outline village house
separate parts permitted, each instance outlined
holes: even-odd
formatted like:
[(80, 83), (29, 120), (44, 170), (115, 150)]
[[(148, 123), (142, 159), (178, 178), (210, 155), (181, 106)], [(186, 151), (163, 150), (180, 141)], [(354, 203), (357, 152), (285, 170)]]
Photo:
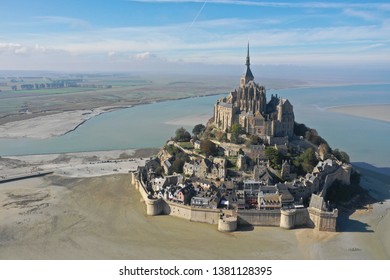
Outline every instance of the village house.
[(189, 205), (191, 201), (191, 199), (195, 194), (193, 186), (190, 184), (183, 186), (176, 194), (175, 192), (176, 201), (182, 204)]
[(258, 209), (263, 210), (271, 210), (280, 209), (282, 205), (281, 200), (281, 195), (277, 194), (278, 193), (271, 194), (267, 193), (259, 192), (258, 197)]
[(217, 209), (221, 200), (221, 196), (219, 192), (201, 192), (203, 193), (199, 193), (191, 198), (191, 206), (202, 207), (204, 208)]
[(291, 194), (287, 185), (285, 184), (279, 183), (275, 185), (278, 191), (277, 191), (281, 196), (281, 201), (282, 207), (289, 208), (294, 207), (294, 198), (292, 194)]
[(286, 156), (288, 152), (288, 148), (287, 144), (277, 145), (276, 143), (274, 146), (275, 150), (276, 150), (283, 155)]
[(227, 161), (218, 159), (216, 161), (219, 163), (214, 163), (208, 159), (202, 159), (200, 160), (195, 160), (185, 163), (183, 167), (183, 172), (186, 176), (193, 177), (193, 176), (201, 178), (218, 179), (225, 179), (227, 171), (225, 167)]
[(185, 162), (183, 166), (183, 174), (190, 177), (194, 176), (195, 172), (194, 167), (194, 161), (190, 161), (192, 162)]
[(297, 176), (297, 174), (293, 173), (291, 173), (291, 166), (290, 162), (283, 160), (282, 164), (281, 173), (281, 178), (283, 181), (287, 181), (294, 180)]
[(272, 174), (268, 169), (264, 163), (259, 163), (261, 164), (256, 165), (253, 170), (253, 179), (256, 181), (260, 182), (264, 185), (274, 184), (275, 182), (274, 176)]
[(177, 185), (182, 184), (184, 179), (182, 174), (175, 174), (175, 175), (171, 175), (167, 176), (154, 178), (150, 180), (150, 185), (152, 189), (156, 192), (157, 192), (166, 187), (170, 185)]
[(191, 179), (193, 185), (198, 186), (199, 186), (204, 190), (208, 190), (213, 187), (215, 187), (213, 182), (209, 180), (195, 177)]
[(170, 175), (172, 174), (173, 166), (171, 161), (167, 159), (167, 161), (166, 159), (163, 163), (163, 167), (165, 174)]
[(194, 143), (194, 149), (199, 150), (201, 149), (201, 141), (200, 140), (196, 140)]

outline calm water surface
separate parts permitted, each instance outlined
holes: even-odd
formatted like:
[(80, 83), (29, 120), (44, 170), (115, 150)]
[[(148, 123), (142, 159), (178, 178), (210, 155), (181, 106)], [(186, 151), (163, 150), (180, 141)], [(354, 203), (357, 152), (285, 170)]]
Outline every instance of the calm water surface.
[[(205, 97), (143, 105), (104, 114), (89, 120), (75, 131), (65, 135), (44, 140), (18, 139), (19, 140), (0, 139), (0, 155), (16, 155), (105, 150), (150, 147), (159, 147), (174, 134), (175, 130), (182, 125), (179, 120), (191, 116), (205, 120), (213, 115), (213, 106), (218, 96)], [(354, 162), (366, 162), (377, 166), (390, 167), (390, 123), (328, 112), (325, 109), (331, 106), (373, 104), (390, 104), (390, 84), (384, 85), (365, 85), (310, 88), (297, 89), (269, 90), (267, 94), (268, 98), (273, 94), (289, 99), (293, 105), (297, 122), (303, 123), (314, 128), (328, 141), (332, 148), (339, 148), (346, 151)], [(187, 129), (192, 129), (193, 125), (186, 125), (182, 122)]]

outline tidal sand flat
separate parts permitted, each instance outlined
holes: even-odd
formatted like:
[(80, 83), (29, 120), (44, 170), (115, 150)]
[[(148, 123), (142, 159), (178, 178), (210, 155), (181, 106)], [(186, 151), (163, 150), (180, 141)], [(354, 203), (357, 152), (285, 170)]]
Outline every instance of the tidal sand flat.
[(81, 124), (94, 117), (103, 113), (115, 109), (113, 108), (98, 108), (100, 109), (88, 110), (79, 110), (69, 111), (48, 115), (33, 117), (23, 120), (19, 120), (10, 122), (0, 125), (0, 138), (23, 138), (42, 139), (46, 139), (51, 137), (63, 135), (78, 128)]
[(195, 223), (167, 216), (150, 217), (146, 216), (144, 204), (140, 202), (140, 195), (130, 184), (129, 175), (112, 175), (93, 178), (69, 178), (57, 176), (26, 180), (2, 185), (0, 192), (0, 200), (3, 207), (0, 211), (1, 231), (1, 241), (0, 259), (7, 259), (260, 259), (264, 258), (281, 259), (295, 259), (304, 257), (300, 252), (293, 232), (284, 231), (278, 228), (261, 228), (229, 234), (219, 233), (214, 225)]
[(387, 121), (385, 122), (390, 122), (390, 104), (385, 104), (383, 105), (362, 105), (344, 106), (340, 106), (328, 108), (328, 111), (333, 112), (349, 115), (360, 117), (368, 118), (376, 120)]
[(6, 179), (23, 176), (38, 172), (52, 172), (57, 175), (63, 175), (69, 177), (92, 177), (115, 174), (126, 174), (137, 169), (139, 165), (144, 165), (145, 159), (157, 153), (159, 149), (131, 149), (123, 150), (101, 151), (73, 153), (36, 155), (16, 156), (4, 157), (0, 158), (0, 179)]
[[(87, 178), (74, 178), (56, 175), (2, 184), (0, 190), (0, 259), (276, 259), (390, 259), (388, 234), (390, 222), (389, 210), (390, 204), (388, 200), (381, 204), (375, 204), (372, 210), (357, 212), (341, 223), (342, 232), (332, 233), (303, 229), (287, 230), (271, 227), (244, 228), (234, 233), (219, 233), (215, 225), (191, 222), (170, 216), (146, 216), (145, 206), (139, 194), (130, 183), (130, 177), (126, 174), (113, 175)], [(366, 179), (376, 189), (371, 191), (376, 192), (388, 182), (388, 177), (378, 178), (374, 176)], [(381, 189), (383, 193), (389, 190)]]

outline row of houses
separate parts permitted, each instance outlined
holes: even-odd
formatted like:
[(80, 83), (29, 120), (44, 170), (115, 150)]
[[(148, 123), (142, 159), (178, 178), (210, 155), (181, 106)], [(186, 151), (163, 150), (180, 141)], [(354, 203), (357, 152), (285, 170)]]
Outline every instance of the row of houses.
[(183, 174), (190, 177), (195, 177), (212, 179), (216, 180), (217, 178), (221, 179), (225, 179), (227, 173), (226, 164), (226, 159), (222, 158), (215, 158), (212, 160), (205, 158), (203, 159), (199, 159), (193, 160), (184, 164), (183, 169)]
[(282, 207), (288, 208), (293, 206), (296, 201), (292, 195), (289, 191), (288, 188), (281, 184), (267, 185), (260, 181), (251, 180), (243, 181), (243, 186), (241, 190), (237, 190), (237, 196), (239, 199), (237, 205), (238, 209), (251, 209), (270, 210), (279, 209)]
[[(253, 179), (241, 181), (230, 181), (216, 180), (216, 178), (225, 178), (226, 174), (226, 160), (222, 158), (214, 158), (213, 160), (207, 159), (193, 160), (184, 164), (183, 170), (183, 174), (177, 174), (161, 177), (153, 176), (153, 170), (159, 166), (159, 161), (150, 161), (146, 164), (150, 170), (148, 177), (148, 189), (157, 197), (166, 199), (175, 202), (196, 207), (213, 208), (226, 207), (224, 208), (271, 210), (283, 208), (291, 208), (297, 205), (302, 205), (311, 198), (312, 194), (320, 194), (325, 182), (336, 179), (343, 178), (343, 173), (339, 172), (349, 172), (347, 168), (341, 168), (345, 165), (338, 161), (329, 159), (325, 161), (320, 161), (311, 173), (306, 174), (306, 176), (297, 178), (290, 181), (279, 182), (275, 179), (274, 174), (269, 171), (265, 163), (261, 163), (256, 166), (254, 170)], [(349, 179), (349, 174), (347, 173), (344, 177)], [(190, 179), (185, 180), (185, 176), (190, 176)]]
[[(173, 176), (169, 176), (169, 180), (165, 180), (161, 178), (152, 179), (149, 186), (153, 189), (153, 196), (157, 198), (162, 198), (169, 201), (185, 205), (189, 205), (193, 207), (197, 207), (215, 209), (222, 207), (227, 208), (234, 206), (234, 198), (230, 197), (231, 193), (226, 192), (223, 188), (218, 188), (213, 184), (201, 179), (193, 181), (188, 180), (184, 182), (181, 182), (179, 177)], [(178, 182), (177, 185), (173, 183)]]
[(339, 180), (345, 184), (349, 184), (350, 172), (350, 165), (342, 163), (334, 159), (328, 159), (324, 161), (320, 161), (314, 169), (312, 173), (307, 173), (306, 176), (297, 178), (290, 181), (286, 181), (282, 183), (274, 183), (273, 177), (265, 165), (257, 165), (254, 170), (254, 179), (244, 181), (242, 190), (239, 196), (240, 198), (239, 208), (273, 209), (283, 207), (290, 207), (293, 205), (300, 205), (309, 200), (313, 194), (318, 194), (322, 192), (325, 186), (329, 186), (334, 180)]

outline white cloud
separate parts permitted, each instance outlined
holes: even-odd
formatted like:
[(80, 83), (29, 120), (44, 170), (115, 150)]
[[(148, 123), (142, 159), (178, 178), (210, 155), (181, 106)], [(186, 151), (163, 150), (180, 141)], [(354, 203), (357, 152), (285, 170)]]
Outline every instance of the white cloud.
[(149, 59), (151, 55), (150, 52), (141, 52), (143, 53), (139, 53), (134, 56), (136, 59), (141, 60)]
[(21, 54), (26, 53), (27, 49), (26, 47), (18, 43), (0, 43), (0, 53), (3, 52), (17, 54)]
[[(252, 56), (258, 57), (258, 62), (271, 64), (288, 63), (296, 64), (303, 63), (337, 64), (361, 62), (389, 62), (390, 20), (372, 21), (365, 25), (352, 25), (344, 24), (313, 28), (305, 25), (285, 25), (286, 21), (296, 17), (292, 15), (277, 19), (262, 17), (257, 19), (235, 18), (221, 18), (194, 22), (189, 33), (189, 22), (158, 26), (129, 26), (109, 28), (94, 28), (85, 21), (73, 18), (48, 16), (35, 18), (41, 22), (63, 24), (73, 27), (89, 27), (64, 32), (12, 34), (7, 34), (7, 41), (16, 43), (0, 43), (0, 49), (2, 68), (6, 68), (3, 58), (7, 55), (26, 57), (30, 54), (29, 58), (24, 60), (25, 64), (35, 65), (33, 55), (39, 57), (41, 61), (48, 60), (57, 61), (57, 67), (61, 67), (61, 63), (67, 64), (73, 62), (95, 65), (99, 63), (109, 63), (113, 67), (122, 63), (136, 63), (144, 65), (155, 63), (172, 62), (216, 64), (232, 64), (241, 65), (247, 41), (250, 40)], [(369, 21), (374, 15), (374, 11), (363, 11), (357, 7), (352, 8), (346, 4), (338, 3), (344, 15), (362, 18)], [(255, 5), (281, 5), (287, 7), (295, 3), (282, 3), (239, 1), (221, 1), (211, 0), (212, 3), (222, 3)], [(328, 3), (296, 3), (299, 5), (326, 6)], [(195, 0), (191, 2), (205, 3)], [(371, 48), (375, 53), (371, 53)]]
[(47, 48), (38, 44), (35, 44), (34, 51), (39, 52), (43, 52), (43, 53), (47, 51)]
[(348, 8), (344, 10), (344, 14), (350, 16), (356, 17), (369, 21), (377, 20), (378, 19), (377, 16), (370, 12), (358, 10), (353, 9), (349, 8)]

